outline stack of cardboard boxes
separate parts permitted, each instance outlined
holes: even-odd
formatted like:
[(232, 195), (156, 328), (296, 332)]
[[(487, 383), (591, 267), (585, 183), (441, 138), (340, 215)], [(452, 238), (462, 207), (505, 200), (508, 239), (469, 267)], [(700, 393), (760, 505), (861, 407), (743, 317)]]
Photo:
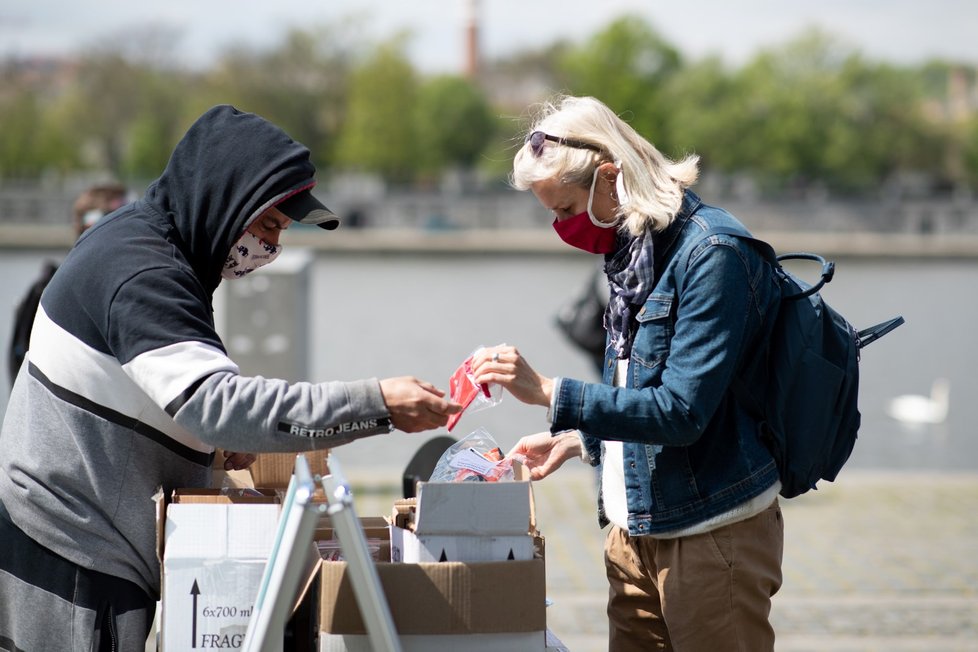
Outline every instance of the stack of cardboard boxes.
[[(396, 502), (388, 530), (391, 562), (376, 566), (404, 651), (542, 651), (546, 649), (546, 601), (544, 541), (535, 529), (531, 488), (528, 481), (504, 482), (421, 483), (417, 499)], [(320, 573), (319, 652), (358, 652), (371, 649), (343, 562), (323, 562)]]
[[(547, 650), (544, 541), (535, 528), (532, 494), (529, 480), (510, 482), (421, 483), (417, 499), (398, 501), (390, 518), (368, 517), (359, 519), (371, 546), (379, 578), (404, 652), (445, 650), (542, 652)], [(207, 496), (204, 502), (189, 501), (194, 492), (174, 492), (173, 500), (160, 511), (164, 587), (162, 617), (163, 651), (202, 648), (239, 649), (277, 526), (279, 507), (275, 491), (263, 486), (254, 496)], [(368, 652), (370, 643), (345, 562), (329, 555), (318, 562), (304, 584), (302, 603), (314, 616), (312, 641), (294, 641), (293, 649), (326, 652)], [(325, 516), (315, 535), (327, 550), (334, 533)]]

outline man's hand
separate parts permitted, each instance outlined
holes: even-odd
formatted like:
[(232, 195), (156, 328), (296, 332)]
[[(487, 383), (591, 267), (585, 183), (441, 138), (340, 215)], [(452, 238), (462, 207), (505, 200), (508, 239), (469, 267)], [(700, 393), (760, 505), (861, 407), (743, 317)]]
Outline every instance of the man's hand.
[(462, 406), (444, 398), (445, 393), (429, 383), (410, 376), (382, 379), (380, 385), (384, 400), (391, 415), (391, 420), (394, 427), (405, 432), (412, 433), (432, 429), (446, 425), (449, 416), (462, 411)]
[(582, 442), (576, 431), (563, 432), (553, 437), (548, 430), (521, 438), (507, 456), (521, 455), (525, 457), (524, 463), (530, 472), (531, 480), (541, 480), (557, 470), (567, 460), (576, 457), (581, 457), (582, 451)]
[(226, 471), (235, 470), (241, 470), (249, 467), (257, 460), (257, 455), (250, 453), (240, 453), (228, 451), (222, 451), (225, 458), (223, 467)]

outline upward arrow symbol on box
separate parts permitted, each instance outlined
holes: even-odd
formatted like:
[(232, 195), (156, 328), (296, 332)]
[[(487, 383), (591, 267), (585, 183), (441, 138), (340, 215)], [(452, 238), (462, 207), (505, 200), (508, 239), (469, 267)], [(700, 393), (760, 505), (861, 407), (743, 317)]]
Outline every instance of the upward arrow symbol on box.
[(193, 597), (192, 610), (193, 608), (192, 619), (192, 647), (196, 648), (197, 607), (198, 597), (200, 591), (196, 577), (190, 592)]

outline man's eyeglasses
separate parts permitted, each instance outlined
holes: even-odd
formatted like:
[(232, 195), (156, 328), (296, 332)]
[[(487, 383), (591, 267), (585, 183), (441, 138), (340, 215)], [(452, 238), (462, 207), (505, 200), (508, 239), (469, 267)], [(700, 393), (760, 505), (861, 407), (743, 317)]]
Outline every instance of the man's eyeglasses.
[(601, 148), (593, 144), (574, 139), (554, 136), (541, 131), (534, 131), (527, 137), (526, 142), (529, 143), (531, 151), (535, 157), (539, 157), (542, 153), (545, 141), (550, 141), (562, 145), (574, 148), (591, 150), (597, 152), (602, 151)]

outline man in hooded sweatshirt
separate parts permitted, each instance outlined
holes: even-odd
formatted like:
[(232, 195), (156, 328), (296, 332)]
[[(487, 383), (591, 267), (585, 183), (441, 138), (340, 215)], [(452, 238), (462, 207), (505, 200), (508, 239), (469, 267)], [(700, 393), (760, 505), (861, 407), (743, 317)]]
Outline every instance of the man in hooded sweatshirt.
[[(315, 172), (308, 149), (262, 118), (225, 105), (212, 108), (193, 124), (176, 147), (164, 171), (140, 199), (105, 216), (76, 243), (44, 292), (37, 312), (29, 352), (14, 384), (0, 435), (0, 650), (142, 650), (151, 626), (161, 581), (155, 544), (154, 495), (160, 489), (209, 486), (214, 451), (284, 452), (326, 448), (395, 429), (414, 432), (442, 426), (460, 407), (432, 385), (412, 377), (316, 383), (241, 376), (215, 329), (211, 297), (222, 279), (236, 279), (269, 262), (280, 252), (279, 235), (293, 220), (335, 229), (340, 219), (311, 195)], [(231, 454), (229, 466), (250, 464), (251, 454)]]

